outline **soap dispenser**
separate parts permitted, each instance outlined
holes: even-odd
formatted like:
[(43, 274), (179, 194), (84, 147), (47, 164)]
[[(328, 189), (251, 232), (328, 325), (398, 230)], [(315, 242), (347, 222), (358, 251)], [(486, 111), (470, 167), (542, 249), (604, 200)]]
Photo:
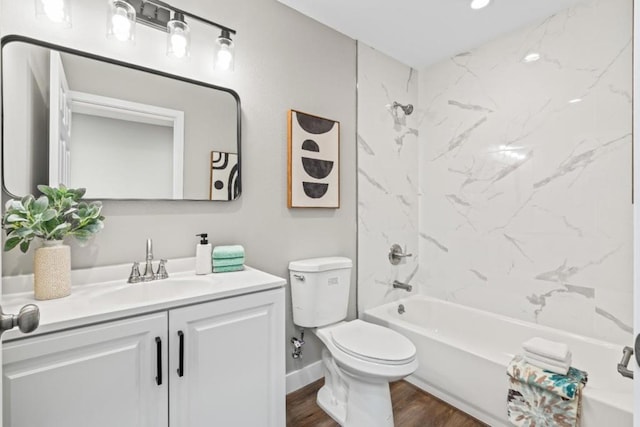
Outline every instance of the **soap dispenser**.
[(203, 233), (195, 235), (201, 238), (200, 243), (196, 247), (196, 263), (195, 270), (196, 274), (201, 275), (208, 274), (212, 273), (212, 266), (211, 262), (212, 256), (212, 245), (207, 241), (208, 233)]

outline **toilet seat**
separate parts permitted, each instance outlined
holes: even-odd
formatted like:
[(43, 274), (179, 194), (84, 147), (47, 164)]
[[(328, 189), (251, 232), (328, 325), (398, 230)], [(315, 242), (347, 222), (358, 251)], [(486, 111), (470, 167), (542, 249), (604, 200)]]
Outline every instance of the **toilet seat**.
[(355, 358), (365, 361), (388, 365), (405, 365), (415, 359), (416, 349), (412, 342), (402, 335), (388, 328), (362, 321), (358, 319), (350, 322), (343, 323), (331, 330), (330, 334), (332, 342), (339, 350)]

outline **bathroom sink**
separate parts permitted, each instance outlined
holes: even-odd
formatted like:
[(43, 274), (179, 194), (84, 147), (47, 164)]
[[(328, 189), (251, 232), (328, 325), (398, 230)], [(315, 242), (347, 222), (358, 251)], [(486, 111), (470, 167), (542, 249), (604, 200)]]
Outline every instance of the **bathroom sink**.
[(166, 300), (179, 298), (181, 293), (192, 295), (209, 292), (211, 287), (215, 285), (215, 280), (209, 276), (197, 277), (189, 276), (187, 277), (178, 277), (139, 283), (130, 284), (126, 283), (121, 286), (111, 287), (103, 293), (94, 297), (104, 302), (114, 302), (128, 304), (138, 304), (142, 302), (157, 302)]

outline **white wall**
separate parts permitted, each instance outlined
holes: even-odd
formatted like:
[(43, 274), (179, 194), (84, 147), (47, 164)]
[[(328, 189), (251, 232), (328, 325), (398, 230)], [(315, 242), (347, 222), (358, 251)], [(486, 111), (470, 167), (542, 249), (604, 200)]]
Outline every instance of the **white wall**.
[[(237, 56), (235, 72), (230, 74), (214, 73), (211, 68), (211, 42), (219, 33), (209, 28), (194, 24), (192, 31), (192, 59), (187, 63), (174, 62), (165, 56), (165, 34), (139, 25), (136, 46), (124, 46), (105, 39), (106, 6), (102, 0), (73, 0), (73, 28), (69, 30), (49, 30), (34, 20), (33, 1), (3, 0), (0, 28), (4, 34), (18, 33), (83, 50), (232, 88), (238, 92), (242, 101), (242, 128), (243, 194), (238, 201), (226, 203), (196, 202), (106, 202), (104, 212), (106, 218), (104, 231), (87, 247), (72, 246), (72, 266), (78, 268), (134, 261), (143, 257), (145, 239), (153, 237), (156, 257), (171, 258), (195, 255), (196, 233), (208, 232), (213, 245), (239, 243), (245, 246), (248, 264), (286, 278), (288, 260), (336, 254), (356, 259), (355, 42), (301, 15), (273, 0), (215, 1), (180, 0), (172, 2), (175, 6), (235, 28)], [(341, 124), (341, 209), (287, 210), (287, 111), (289, 107), (339, 120)], [(3, 254), (3, 275), (12, 275), (31, 271), (32, 254), (23, 255), (16, 251)], [(319, 344), (310, 333), (305, 335), (307, 343), (303, 360), (294, 362), (287, 356), (288, 372), (320, 359)], [(297, 332), (293, 325), (287, 295), (287, 337)], [(351, 315), (355, 314), (355, 284), (352, 288)]]
[(73, 118), (73, 136), (70, 149), (70, 179), (69, 186), (74, 188), (81, 187), (88, 188), (87, 197), (96, 198), (105, 197), (167, 199), (173, 198), (173, 128), (166, 126), (114, 119), (91, 115), (74, 113)]
[[(421, 145), (420, 162), (420, 270), (423, 292), (479, 308), (626, 345), (631, 344), (632, 308), (631, 108), (632, 8), (631, 0), (592, 0), (469, 52), (461, 54), (420, 72), (420, 101), (426, 115), (420, 130)], [(534, 50), (542, 55), (540, 62), (524, 63), (522, 59)]]
[[(360, 313), (369, 308), (407, 296), (407, 291), (392, 288), (393, 280), (414, 284), (414, 294), (419, 288), (413, 280), (418, 270), (418, 119), (420, 115), (417, 108), (418, 94), (418, 76), (415, 70), (359, 42), (358, 47), (358, 308)], [(388, 259), (390, 248), (395, 242), (414, 255), (401, 265), (393, 266)], [(400, 109), (391, 107), (394, 101), (403, 104), (413, 104), (416, 110), (407, 117)]]

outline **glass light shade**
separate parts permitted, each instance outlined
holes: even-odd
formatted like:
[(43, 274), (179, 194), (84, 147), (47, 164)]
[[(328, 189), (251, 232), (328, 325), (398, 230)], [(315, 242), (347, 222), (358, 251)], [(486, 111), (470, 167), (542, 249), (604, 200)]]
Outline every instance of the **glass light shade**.
[(35, 0), (36, 8), (36, 16), (39, 18), (45, 18), (54, 23), (67, 28), (71, 27), (71, 9), (70, 0)]
[(133, 42), (135, 39), (135, 32), (136, 12), (132, 5), (122, 0), (109, 0), (109, 12), (107, 16), (107, 37), (126, 42)]
[(173, 20), (169, 21), (167, 25), (168, 34), (167, 37), (167, 55), (173, 57), (180, 59), (185, 59), (189, 57), (190, 53), (190, 27), (184, 20), (182, 14), (176, 13)]
[(233, 71), (234, 67), (234, 44), (230, 37), (229, 31), (223, 30), (220, 35), (216, 40), (214, 47), (214, 70)]

